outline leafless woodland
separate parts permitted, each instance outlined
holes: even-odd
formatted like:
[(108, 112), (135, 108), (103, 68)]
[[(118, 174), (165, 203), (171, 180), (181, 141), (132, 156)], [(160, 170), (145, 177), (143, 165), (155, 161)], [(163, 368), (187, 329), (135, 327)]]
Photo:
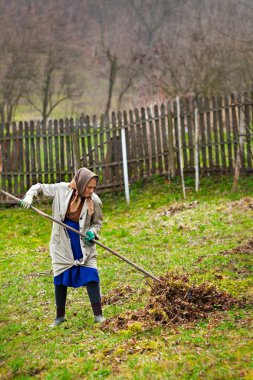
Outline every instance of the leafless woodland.
[(2, 124), (15, 119), (17, 107), (28, 106), (44, 121), (51, 117), (59, 105), (71, 104), (71, 115), (63, 115), (61, 117), (94, 113), (99, 114), (142, 106), (146, 107), (173, 97), (186, 95), (209, 96), (249, 89), (253, 82), (253, 0), (83, 0), (0, 0), (0, 114)]

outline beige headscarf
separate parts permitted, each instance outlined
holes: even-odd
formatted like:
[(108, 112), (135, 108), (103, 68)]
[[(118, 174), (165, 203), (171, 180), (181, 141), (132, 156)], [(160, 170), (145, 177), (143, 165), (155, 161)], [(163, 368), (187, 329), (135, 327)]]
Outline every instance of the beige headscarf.
[[(69, 210), (72, 214), (72, 212), (76, 212), (82, 201), (82, 197), (84, 193), (88, 183), (92, 178), (96, 178), (98, 182), (98, 176), (87, 168), (84, 167), (79, 169), (76, 173), (74, 177), (69, 184), (69, 187), (75, 190), (75, 195), (71, 201), (70, 205), (69, 206)], [(86, 200), (88, 207), (88, 214), (91, 215), (94, 213), (94, 209), (93, 202), (91, 198), (86, 198)]]

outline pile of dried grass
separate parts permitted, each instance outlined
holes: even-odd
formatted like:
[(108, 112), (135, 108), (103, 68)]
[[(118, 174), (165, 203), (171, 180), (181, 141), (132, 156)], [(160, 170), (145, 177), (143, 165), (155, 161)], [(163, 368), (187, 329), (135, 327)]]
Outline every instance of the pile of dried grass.
[(175, 321), (180, 322), (185, 320), (190, 321), (205, 317), (208, 312), (216, 310), (223, 310), (228, 309), (237, 302), (232, 296), (225, 292), (220, 291), (214, 286), (206, 283), (196, 286), (191, 285), (187, 276), (186, 275), (168, 274), (168, 276), (161, 278), (161, 284), (156, 283), (152, 290), (150, 299), (146, 309), (147, 313), (152, 316), (155, 320), (166, 324)]
[(174, 324), (181, 324), (185, 322), (190, 322), (207, 317), (208, 314), (217, 310), (226, 310), (230, 308), (234, 305), (238, 305), (239, 301), (226, 292), (220, 291), (213, 285), (205, 283), (195, 286), (191, 285), (187, 276), (169, 273), (164, 277), (160, 277), (161, 282), (152, 283), (150, 297), (146, 307), (138, 310), (128, 312), (124, 315), (120, 315), (106, 321), (103, 326), (104, 329), (108, 328), (114, 330), (124, 329), (129, 327), (133, 322), (139, 322), (144, 327), (161, 324), (165, 325)]

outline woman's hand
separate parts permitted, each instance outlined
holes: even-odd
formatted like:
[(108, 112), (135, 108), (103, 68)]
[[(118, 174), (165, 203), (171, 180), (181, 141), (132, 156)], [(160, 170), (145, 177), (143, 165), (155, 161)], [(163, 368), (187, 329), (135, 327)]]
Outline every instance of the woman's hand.
[(95, 233), (94, 235), (93, 231), (89, 230), (86, 233), (86, 235), (84, 239), (87, 244), (91, 246), (93, 243), (94, 238), (95, 240)]
[(33, 196), (29, 194), (27, 194), (20, 202), (20, 204), (22, 207), (27, 209), (30, 208), (33, 202)]

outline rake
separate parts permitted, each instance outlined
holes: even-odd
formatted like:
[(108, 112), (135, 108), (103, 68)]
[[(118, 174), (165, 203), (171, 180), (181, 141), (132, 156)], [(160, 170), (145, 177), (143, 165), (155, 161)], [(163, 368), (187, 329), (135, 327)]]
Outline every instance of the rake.
[[(135, 263), (109, 247), (94, 239), (91, 241), (116, 256), (130, 265), (147, 276), (158, 282), (161, 282), (161, 280)], [(70, 230), (77, 234), (83, 238), (87, 237), (79, 231), (63, 223), (62, 221), (58, 220), (51, 216), (45, 213), (33, 206), (29, 207), (41, 216), (54, 222), (69, 230)], [(0, 190), (1, 193), (10, 198), (14, 200), (18, 203), (21, 201), (20, 199), (3, 190)]]

